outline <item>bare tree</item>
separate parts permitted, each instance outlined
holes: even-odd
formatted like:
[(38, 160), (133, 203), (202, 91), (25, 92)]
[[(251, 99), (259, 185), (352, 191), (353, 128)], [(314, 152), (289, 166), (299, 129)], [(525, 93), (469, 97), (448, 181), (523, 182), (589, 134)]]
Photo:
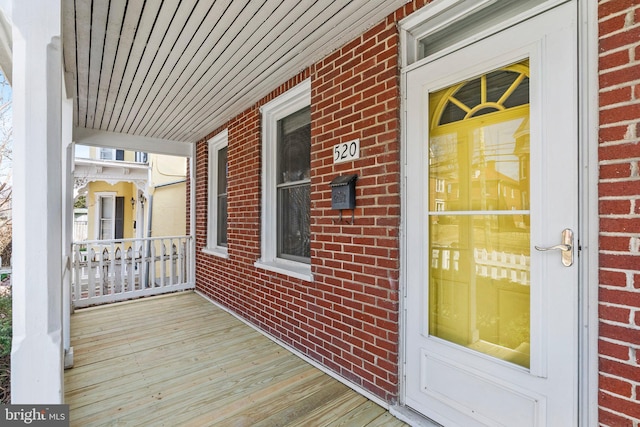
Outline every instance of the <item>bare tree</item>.
[(11, 202), (12, 198), (12, 143), (13, 139), (12, 116), (11, 89), (8, 82), (2, 73), (0, 73), (0, 257), (2, 257), (2, 263), (6, 265), (10, 262), (11, 254), (12, 228)]

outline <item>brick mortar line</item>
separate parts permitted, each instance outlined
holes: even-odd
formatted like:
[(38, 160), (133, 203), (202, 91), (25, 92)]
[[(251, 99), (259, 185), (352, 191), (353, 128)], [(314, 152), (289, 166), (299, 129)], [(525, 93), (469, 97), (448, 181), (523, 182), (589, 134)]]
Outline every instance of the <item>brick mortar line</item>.
[[(601, 40), (614, 36), (626, 33), (640, 27), (640, 22), (636, 23), (635, 22), (629, 26), (624, 26), (623, 28), (612, 31), (605, 34), (599, 34), (599, 40)], [(604, 18), (614, 18), (623, 15), (627, 15), (631, 11), (636, 9), (630, 9), (616, 15), (608, 15)], [(600, 24), (605, 23), (608, 19), (602, 19), (597, 22)], [(604, 52), (609, 52), (608, 50)]]
[[(634, 367), (637, 366), (635, 363), (630, 360), (624, 360), (616, 358), (613, 356), (603, 354), (599, 354), (599, 358), (614, 362), (620, 363)], [(623, 342), (616, 340), (601, 338), (604, 341), (608, 343), (613, 344), (619, 345), (623, 347), (629, 347), (629, 343)], [(599, 374), (604, 374), (603, 372), (599, 370)], [(625, 378), (624, 376), (619, 378)]]
[[(608, 325), (621, 327), (624, 329), (636, 330), (640, 330), (640, 326), (632, 323), (623, 323), (615, 321), (608, 319), (598, 318), (601, 323), (609, 324)], [(630, 308), (630, 321), (632, 319), (631, 318), (635, 318), (634, 314), (636, 310), (632, 310), (634, 309)], [(628, 308), (631, 306), (623, 306), (622, 307)], [(635, 344), (629, 342), (628, 344), (634, 345)]]
[[(640, 104), (640, 98), (636, 98), (634, 99), (628, 100), (621, 102), (599, 106), (599, 111), (606, 111), (622, 107), (634, 106), (638, 104)], [(634, 83), (633, 86), (640, 85), (640, 80), (638, 80), (637, 83)], [(640, 95), (639, 93), (635, 96)]]
[[(640, 58), (631, 59), (631, 57), (628, 62), (624, 64), (608, 68), (600, 68), (598, 71), (598, 76), (602, 76), (614, 72), (619, 71), (623, 71), (627, 68), (637, 66), (640, 62)], [(635, 45), (629, 45), (629, 48), (621, 50), (621, 52), (627, 50), (627, 51), (631, 50), (635, 50)], [(626, 86), (627, 81), (623, 84), (618, 84), (623, 87)], [(609, 88), (613, 86), (605, 86), (605, 88)], [(602, 54), (599, 58), (603, 58)], [(599, 91), (602, 92), (602, 90)]]
[[(640, 135), (638, 135), (633, 139), (618, 140), (612, 141), (607, 141), (599, 143), (598, 148), (605, 148), (628, 144), (630, 143), (635, 144), (640, 144)], [(615, 123), (610, 125), (611, 127), (622, 126), (630, 124), (634, 125), (638, 123), (638, 119), (627, 122), (621, 122)], [(605, 128), (605, 125), (601, 125), (601, 129)], [(601, 161), (606, 161), (605, 159)]]
[(608, 255), (620, 255), (631, 256), (635, 256), (640, 258), (640, 252), (633, 252), (627, 251), (623, 252), (621, 251), (617, 251), (599, 250), (599, 254)]
[[(636, 237), (640, 236), (640, 233), (633, 233), (613, 232), (602, 232), (598, 233), (602, 236), (609, 237)], [(615, 218), (610, 218), (613, 219), (617, 219), (617, 217)], [(636, 218), (631, 218), (634, 219)]]
[(629, 157), (631, 158), (615, 159), (607, 159), (599, 161), (599, 165), (612, 165), (629, 163), (635, 161), (640, 161), (640, 157)]
[(613, 54), (618, 53), (623, 51), (627, 51), (634, 47), (635, 46), (632, 42), (631, 44), (627, 44), (620, 46), (615, 47), (598, 53), (598, 58), (601, 58), (610, 54)]

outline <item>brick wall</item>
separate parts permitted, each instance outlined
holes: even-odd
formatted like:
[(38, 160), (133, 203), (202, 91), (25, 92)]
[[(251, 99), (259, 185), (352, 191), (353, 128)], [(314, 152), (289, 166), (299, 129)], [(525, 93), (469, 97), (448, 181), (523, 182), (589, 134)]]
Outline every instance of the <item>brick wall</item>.
[[(397, 21), (426, 2), (417, 1), (402, 8), (384, 21), (287, 82), (226, 125), (229, 133), (228, 242), (228, 260), (202, 253), (202, 248), (206, 245), (207, 199), (207, 142), (197, 143), (196, 172), (196, 283), (198, 289), (272, 335), (356, 384), (392, 403), (398, 399), (398, 334), (399, 314), (398, 303), (400, 190), (399, 133), (399, 82)], [(255, 268), (253, 263), (260, 258), (261, 144), (259, 107), (306, 78), (310, 78), (312, 87), (311, 118), (312, 135), (311, 170), (311, 268), (314, 279), (312, 283)], [(338, 212), (331, 209), (330, 180), (344, 173), (356, 173), (358, 177), (356, 195), (355, 223), (350, 225), (351, 216), (349, 211), (342, 222), (338, 222)], [(333, 165), (333, 145), (360, 138), (360, 160)], [(209, 139), (221, 130), (210, 133)]]
[(601, 425), (637, 427), (640, 417), (640, 120), (640, 2), (628, 0), (599, 1), (599, 48), (600, 118), (599, 151), (600, 171), (599, 194), (600, 218), (600, 296), (599, 315), (600, 321), (599, 360), (600, 372), (599, 415)]

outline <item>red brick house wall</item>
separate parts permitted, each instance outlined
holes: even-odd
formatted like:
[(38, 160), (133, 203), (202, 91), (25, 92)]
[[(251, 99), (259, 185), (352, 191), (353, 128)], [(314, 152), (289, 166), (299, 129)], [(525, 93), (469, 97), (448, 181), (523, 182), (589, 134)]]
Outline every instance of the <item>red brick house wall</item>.
[[(398, 397), (399, 305), (400, 134), (399, 127), (400, 82), (398, 60), (399, 38), (396, 22), (426, 2), (420, 1), (406, 6), (362, 35), (284, 84), (227, 124), (229, 173), (228, 200), (228, 260), (202, 253), (207, 237), (207, 141), (199, 141), (196, 150), (196, 288), (265, 331), (356, 384), (389, 402), (396, 402)], [(260, 107), (306, 78), (311, 78), (311, 269), (314, 281), (308, 282), (256, 268), (253, 263), (260, 258), (261, 148)], [(331, 209), (330, 180), (344, 173), (357, 173), (355, 223), (337, 222), (338, 212)], [(333, 165), (333, 145), (360, 138), (360, 160)], [(220, 132), (222, 128), (211, 133), (207, 139)]]
[[(399, 315), (400, 131), (400, 90), (398, 21), (427, 2), (413, 1), (359, 37), (286, 82), (227, 124), (229, 139), (228, 260), (203, 253), (207, 234), (207, 141), (199, 141), (196, 150), (196, 288), (285, 343), (392, 404), (398, 400)], [(599, 418), (601, 425), (637, 427), (640, 413), (640, 188), (640, 3), (636, 0), (606, 0), (598, 5), (600, 110), (599, 153), (600, 180), (598, 189), (600, 210), (599, 343)], [(255, 268), (254, 263), (260, 258), (261, 156), (260, 107), (305, 79), (311, 78), (312, 149), (311, 160), (311, 270), (315, 281), (309, 282)], [(330, 181), (339, 174), (358, 173), (355, 224), (337, 223), (338, 212), (331, 209)], [(332, 145), (359, 137), (362, 157), (352, 163), (333, 165)]]
[(599, 45), (600, 126), (599, 141), (600, 180), (599, 189), (600, 233), (599, 316), (600, 320), (599, 361), (600, 372), (599, 377), (599, 417), (601, 425), (616, 426), (636, 426), (640, 417), (640, 39), (640, 2), (633, 0), (599, 1), (598, 13)]

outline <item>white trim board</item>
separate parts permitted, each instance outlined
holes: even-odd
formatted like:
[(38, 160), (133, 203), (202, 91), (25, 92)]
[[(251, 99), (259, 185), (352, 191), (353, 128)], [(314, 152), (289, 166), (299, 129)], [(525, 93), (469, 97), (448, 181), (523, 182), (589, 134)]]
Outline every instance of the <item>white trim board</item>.
[(192, 143), (183, 141), (178, 141), (119, 133), (92, 129), (76, 127), (73, 130), (73, 139), (76, 144), (98, 147), (108, 147), (125, 150), (145, 152), (168, 155), (188, 157), (192, 156)]

